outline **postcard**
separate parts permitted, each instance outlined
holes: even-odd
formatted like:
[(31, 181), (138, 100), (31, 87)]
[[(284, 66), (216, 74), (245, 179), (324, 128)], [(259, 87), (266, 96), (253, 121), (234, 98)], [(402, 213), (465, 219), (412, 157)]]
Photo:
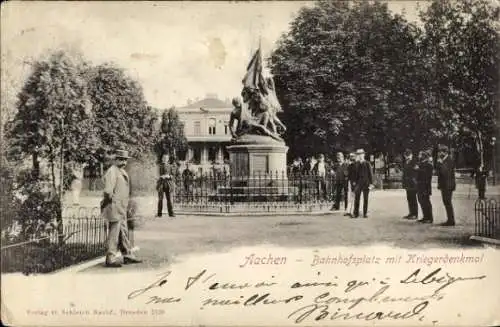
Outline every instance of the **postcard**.
[(500, 41), (498, 19), (499, 3), (491, 0), (468, 1), (417, 1), (101, 2), (12, 1), (2, 4), (1, 43), (1, 318), (4, 325), (23, 326), (484, 326), (500, 324), (500, 187), (497, 180)]

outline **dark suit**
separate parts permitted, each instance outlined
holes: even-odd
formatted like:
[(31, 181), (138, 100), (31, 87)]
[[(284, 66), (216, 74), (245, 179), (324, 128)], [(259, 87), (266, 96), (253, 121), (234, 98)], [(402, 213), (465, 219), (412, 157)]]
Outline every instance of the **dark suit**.
[[(177, 173), (177, 168), (175, 165), (162, 163), (160, 166), (160, 177), (157, 183), (158, 199), (157, 216), (161, 216), (163, 209), (163, 197), (165, 196), (167, 203), (167, 208), (169, 216), (174, 216), (173, 205), (173, 195), (175, 187), (174, 179)], [(170, 177), (161, 177), (165, 175), (170, 175)]]
[(416, 160), (413, 159), (409, 161), (405, 161), (403, 168), (403, 174), (402, 181), (403, 187), (406, 191), (409, 213), (408, 215), (418, 217), (417, 189), (416, 180), (417, 170), (414, 168), (417, 164)]
[(419, 203), (422, 210), (423, 216), (423, 220), (432, 222), (433, 220), (432, 205), (430, 199), (432, 192), (432, 179), (433, 167), (431, 163), (427, 161), (418, 164), (416, 179), (416, 189)]
[(348, 201), (348, 188), (349, 170), (350, 164), (347, 162), (343, 162), (342, 164), (338, 164), (336, 168), (335, 175), (335, 203), (334, 207), (338, 210), (340, 208), (340, 204), (342, 193), (344, 196), (344, 207), (347, 211)]
[(366, 216), (367, 214), (368, 207), (369, 185), (373, 183), (373, 177), (371, 165), (366, 161), (361, 162), (357, 162), (355, 165), (354, 182), (355, 183), (354, 188), (355, 198), (354, 205), (354, 209), (353, 216), (355, 217), (359, 216), (359, 212), (360, 200), (361, 193), (363, 193), (363, 201), (364, 199), (363, 208), (363, 215)]
[(446, 209), (447, 215), (447, 223), (451, 224), (455, 223), (454, 215), (454, 211), (452, 203), (452, 195), (454, 190), (456, 189), (455, 172), (454, 162), (449, 155), (442, 163), (438, 163), (437, 167), (438, 179), (438, 188), (441, 192), (442, 198), (443, 203)]

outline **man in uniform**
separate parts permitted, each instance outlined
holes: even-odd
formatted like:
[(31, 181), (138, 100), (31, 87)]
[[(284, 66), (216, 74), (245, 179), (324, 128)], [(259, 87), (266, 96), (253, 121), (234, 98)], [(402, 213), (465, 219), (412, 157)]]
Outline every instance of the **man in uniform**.
[[(129, 158), (128, 151), (122, 150), (117, 150), (114, 157), (114, 162), (107, 170), (104, 176), (104, 197), (101, 203), (101, 208), (102, 216), (109, 221), (109, 232), (107, 244), (106, 266), (111, 267), (121, 267), (123, 262), (125, 264), (132, 263), (141, 263), (132, 253), (132, 245), (129, 239), (127, 221), (127, 212), (129, 203), (130, 189), (130, 184), (129, 177), (124, 168)], [(122, 256), (118, 255), (120, 250)]]
[(162, 159), (162, 163), (160, 165), (160, 176), (157, 183), (158, 199), (157, 213), (157, 217), (161, 217), (163, 212), (163, 197), (165, 196), (167, 203), (167, 208), (169, 217), (175, 217), (173, 206), (174, 180), (174, 179), (177, 174), (177, 168), (175, 164), (170, 160), (169, 155), (164, 155)]
[(416, 160), (413, 159), (413, 155), (411, 149), (405, 149), (404, 156), (405, 160), (403, 166), (403, 172), (402, 181), (403, 187), (406, 191), (406, 196), (409, 210), (407, 215), (402, 218), (409, 219), (418, 219), (418, 208), (416, 183), (416, 179), (417, 171), (415, 168), (417, 164)]

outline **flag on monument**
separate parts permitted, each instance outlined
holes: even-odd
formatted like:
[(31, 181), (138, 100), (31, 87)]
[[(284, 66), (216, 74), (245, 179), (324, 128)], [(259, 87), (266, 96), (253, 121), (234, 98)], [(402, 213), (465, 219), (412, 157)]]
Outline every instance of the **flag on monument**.
[(267, 90), (265, 80), (263, 74), (262, 56), (260, 46), (253, 56), (247, 67), (247, 71), (243, 79), (243, 86), (252, 89), (258, 89), (262, 94), (267, 95)]

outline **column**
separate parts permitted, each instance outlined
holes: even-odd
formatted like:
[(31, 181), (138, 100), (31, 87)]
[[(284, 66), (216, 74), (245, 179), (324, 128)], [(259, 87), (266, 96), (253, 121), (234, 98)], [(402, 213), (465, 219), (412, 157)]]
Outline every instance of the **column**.
[(222, 163), (223, 163), (223, 153), (222, 146), (220, 146), (218, 147), (217, 156), (217, 162)]
[(202, 145), (201, 158), (201, 162), (202, 164), (206, 164), (208, 161), (208, 150), (206, 145), (204, 144)]

